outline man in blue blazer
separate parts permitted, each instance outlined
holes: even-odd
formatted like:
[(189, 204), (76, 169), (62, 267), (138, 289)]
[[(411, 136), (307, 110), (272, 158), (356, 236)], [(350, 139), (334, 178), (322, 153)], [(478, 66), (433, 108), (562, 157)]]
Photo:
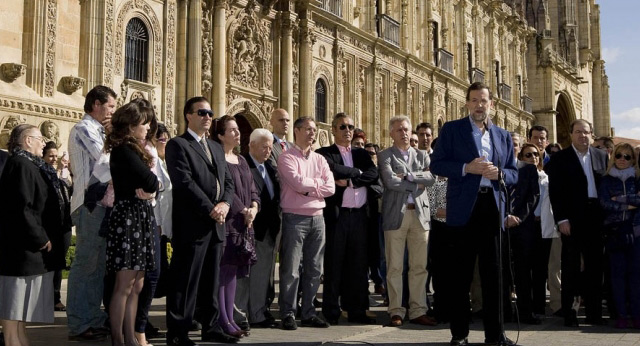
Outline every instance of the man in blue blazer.
[[(431, 158), (431, 172), (435, 175), (448, 177), (447, 206), (446, 216), (447, 224), (451, 226), (452, 242), (449, 253), (450, 275), (447, 281), (447, 287), (450, 292), (450, 308), (451, 320), (450, 327), (452, 335), (451, 345), (467, 345), (469, 309), (469, 290), (476, 256), (479, 260), (483, 299), (483, 319), (486, 343), (497, 343), (503, 336), (500, 329), (498, 314), (498, 303), (497, 240), (504, 216), (504, 197), (500, 195), (498, 177), (502, 177), (507, 185), (515, 184), (517, 180), (517, 170), (515, 163), (512, 139), (508, 132), (492, 124), (489, 117), (492, 106), (492, 94), (486, 85), (475, 82), (467, 89), (466, 106), (470, 115), (464, 118), (446, 123), (441, 130), (437, 146)], [(499, 209), (503, 214), (499, 216)]]

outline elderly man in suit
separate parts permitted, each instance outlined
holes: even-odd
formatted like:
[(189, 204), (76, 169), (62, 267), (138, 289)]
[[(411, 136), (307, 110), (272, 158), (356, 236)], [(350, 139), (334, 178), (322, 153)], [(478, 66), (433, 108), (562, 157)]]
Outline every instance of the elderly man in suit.
[(276, 240), (279, 233), (281, 224), (280, 213), (280, 188), (275, 169), (271, 164), (270, 158), (272, 153), (273, 137), (267, 129), (257, 128), (250, 134), (249, 153), (244, 155), (252, 173), (255, 185), (261, 198), (261, 208), (253, 222), (256, 241), (256, 247), (257, 263), (251, 266), (249, 278), (238, 279), (236, 299), (236, 307), (245, 312), (252, 328), (275, 328), (279, 326), (274, 317), (270, 314), (269, 309), (268, 293), (270, 288), (270, 284), (273, 280), (275, 268)]
[(435, 179), (429, 171), (429, 156), (423, 151), (410, 147), (411, 127), (410, 119), (403, 115), (391, 118), (389, 122), (389, 131), (394, 143), (393, 146), (381, 152), (378, 156), (379, 170), (384, 186), (382, 228), (384, 232), (386, 262), (387, 260), (387, 290), (389, 298), (388, 311), (391, 317), (391, 326), (402, 326), (406, 310), (402, 305), (402, 293), (403, 289), (402, 276), (405, 251), (405, 243), (408, 247), (409, 257), (409, 322), (424, 325), (436, 325), (435, 320), (426, 315), (427, 309), (426, 303), (427, 255), (428, 232), (430, 228), (430, 212), (426, 187), (434, 185)]
[(174, 138), (168, 142), (165, 150), (167, 165), (173, 189), (173, 236), (172, 240), (173, 252), (170, 267), (170, 286), (167, 299), (167, 345), (184, 346), (195, 345), (188, 337), (197, 301), (202, 313), (202, 340), (233, 343), (239, 339), (225, 333), (218, 324), (219, 311), (218, 294), (219, 285), (218, 278), (225, 234), (224, 222), (234, 195), (234, 185), (226, 163), (222, 147), (217, 143), (207, 138), (206, 134), (211, 125), (213, 116), (209, 102), (203, 97), (194, 97), (187, 101), (184, 108), (184, 113), (187, 129), (183, 135)]
[(368, 252), (367, 221), (367, 187), (377, 183), (378, 176), (377, 169), (367, 151), (361, 148), (352, 148), (351, 143), (355, 127), (352, 119), (344, 113), (337, 113), (332, 122), (332, 132), (336, 142), (331, 146), (319, 148), (316, 152), (324, 156), (333, 174), (336, 186), (334, 195), (326, 199), (326, 206), (323, 212), (326, 229), (326, 243), (324, 261), (323, 302), (323, 314), (330, 324), (337, 324), (341, 313), (341, 308), (347, 311), (349, 322), (367, 324), (376, 322), (365, 314), (369, 306), (368, 295)]
[[(450, 273), (447, 283), (450, 293), (451, 322), (450, 327), (452, 336), (451, 345), (466, 345), (469, 332), (469, 291), (476, 258), (478, 256), (483, 300), (483, 319), (486, 343), (495, 344), (499, 342), (503, 345), (513, 343), (505, 337), (500, 328), (499, 317), (498, 270), (497, 239), (502, 226), (502, 220), (504, 216), (504, 199), (500, 195), (499, 177), (503, 177), (506, 185), (516, 184), (517, 176), (512, 139), (508, 132), (492, 124), (488, 116), (493, 105), (492, 95), (488, 87), (481, 83), (474, 83), (467, 89), (466, 104), (470, 116), (446, 123), (443, 127), (432, 157), (430, 169), (433, 174), (448, 178), (446, 222), (450, 227), (452, 243), (449, 252)], [(499, 215), (499, 210), (503, 210), (503, 215)]]
[[(591, 324), (603, 324), (601, 299), (602, 295), (603, 263), (602, 213), (597, 194), (599, 183), (607, 168), (608, 156), (606, 152), (590, 146), (592, 127), (587, 120), (577, 119), (570, 124), (571, 146), (556, 153), (545, 167), (549, 177), (549, 192), (553, 213), (561, 235), (562, 242), (561, 265), (561, 302), (566, 326), (577, 327), (578, 323), (576, 312), (573, 308), (574, 304), (579, 304), (578, 285), (585, 301), (586, 323)], [(584, 264), (585, 280), (584, 285), (580, 285), (581, 258)]]

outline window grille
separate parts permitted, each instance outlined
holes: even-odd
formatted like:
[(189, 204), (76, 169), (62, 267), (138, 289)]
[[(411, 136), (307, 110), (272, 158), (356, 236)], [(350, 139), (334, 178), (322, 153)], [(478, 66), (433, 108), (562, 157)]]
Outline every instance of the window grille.
[(327, 96), (326, 98), (327, 90), (326, 85), (322, 79), (318, 79), (316, 83), (315, 94), (315, 118), (317, 122), (326, 123), (326, 104)]
[(126, 29), (125, 60), (125, 78), (147, 83), (148, 59), (148, 54), (149, 38), (148, 31), (144, 23), (138, 18), (133, 18), (128, 22)]

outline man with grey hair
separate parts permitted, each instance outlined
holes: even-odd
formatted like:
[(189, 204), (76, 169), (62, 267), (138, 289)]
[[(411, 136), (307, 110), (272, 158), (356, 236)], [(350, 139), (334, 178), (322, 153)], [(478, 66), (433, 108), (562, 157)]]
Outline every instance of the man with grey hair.
[(267, 296), (274, 277), (276, 248), (276, 240), (280, 230), (281, 221), (280, 216), (280, 187), (276, 174), (276, 170), (269, 159), (272, 154), (273, 136), (267, 129), (259, 128), (250, 133), (249, 152), (244, 155), (252, 173), (255, 186), (260, 196), (261, 209), (256, 216), (253, 224), (255, 233), (257, 262), (251, 267), (249, 278), (238, 279), (236, 302), (236, 307), (247, 314), (248, 322), (255, 328), (276, 328), (278, 325), (269, 311), (268, 297)]
[(435, 180), (429, 170), (429, 156), (423, 151), (410, 147), (411, 126), (410, 119), (406, 116), (402, 115), (391, 118), (389, 122), (390, 135), (394, 142), (393, 146), (379, 153), (379, 169), (384, 187), (382, 210), (386, 211), (382, 223), (384, 233), (387, 268), (387, 285), (389, 301), (390, 326), (402, 326), (406, 310), (402, 305), (402, 275), (406, 243), (409, 253), (409, 322), (424, 325), (435, 325), (436, 321), (427, 315), (425, 284), (427, 280), (427, 254), (428, 232), (430, 228), (430, 217), (428, 195), (426, 187), (434, 184)]

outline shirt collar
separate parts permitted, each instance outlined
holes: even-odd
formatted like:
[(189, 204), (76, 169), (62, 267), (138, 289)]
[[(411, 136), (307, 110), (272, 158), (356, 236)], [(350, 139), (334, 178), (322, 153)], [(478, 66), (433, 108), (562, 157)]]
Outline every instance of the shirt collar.
[(590, 155), (590, 151), (588, 147), (587, 150), (585, 154), (582, 154), (572, 143), (571, 145), (572, 147), (576, 153), (579, 157), (589, 156)]
[(206, 138), (205, 136), (201, 137), (197, 135), (194, 131), (189, 128), (187, 128), (187, 132), (192, 135), (192, 136), (195, 140), (199, 142), (203, 139)]
[[(489, 130), (492, 126), (493, 125), (491, 120), (488, 116), (484, 124), (485, 126), (485, 130)], [(475, 123), (472, 118), (471, 113), (468, 117), (469, 120), (473, 128), (481, 131), (475, 124)]]
[(342, 153), (347, 153), (351, 151), (351, 147), (350, 145), (346, 147), (336, 144), (336, 145), (338, 148), (341, 154)]

